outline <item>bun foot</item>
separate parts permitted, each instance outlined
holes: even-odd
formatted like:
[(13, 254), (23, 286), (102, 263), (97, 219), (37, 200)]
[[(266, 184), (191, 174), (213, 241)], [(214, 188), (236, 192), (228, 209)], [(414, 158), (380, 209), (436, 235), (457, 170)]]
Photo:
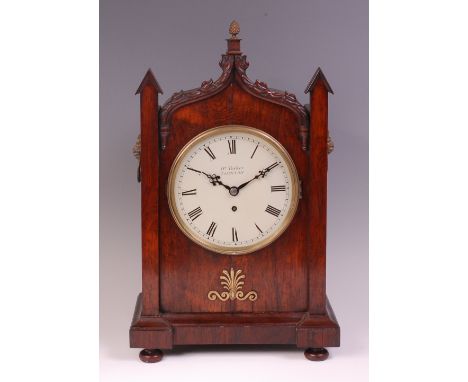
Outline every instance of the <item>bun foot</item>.
[(143, 349), (139, 354), (139, 356), (140, 360), (146, 363), (155, 363), (161, 361), (163, 357), (163, 353), (161, 350), (157, 349)]
[(324, 348), (309, 348), (305, 350), (304, 354), (307, 359), (311, 361), (323, 361), (327, 359), (329, 355), (329, 352)]

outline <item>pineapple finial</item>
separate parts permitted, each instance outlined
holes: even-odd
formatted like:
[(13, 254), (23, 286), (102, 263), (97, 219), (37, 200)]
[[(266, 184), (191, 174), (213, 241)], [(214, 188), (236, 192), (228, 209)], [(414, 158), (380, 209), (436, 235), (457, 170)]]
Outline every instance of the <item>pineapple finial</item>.
[(235, 20), (233, 20), (230, 24), (229, 28), (229, 32), (231, 35), (231, 39), (237, 39), (237, 35), (240, 31), (240, 27), (238, 22)]

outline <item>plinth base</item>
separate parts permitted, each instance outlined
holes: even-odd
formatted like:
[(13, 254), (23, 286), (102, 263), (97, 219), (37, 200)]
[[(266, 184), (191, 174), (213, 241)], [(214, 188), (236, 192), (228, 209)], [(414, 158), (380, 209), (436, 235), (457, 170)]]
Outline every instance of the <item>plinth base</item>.
[(308, 360), (324, 360), (328, 358), (328, 352), (324, 347), (335, 347), (340, 346), (340, 329), (328, 300), (325, 315), (312, 315), (307, 312), (236, 313), (162, 313), (157, 316), (141, 316), (141, 295), (139, 295), (130, 331), (130, 348), (145, 348), (140, 354), (140, 359), (144, 362), (159, 362), (162, 358), (162, 351), (181, 345), (293, 345), (301, 349), (307, 349), (304, 354)]

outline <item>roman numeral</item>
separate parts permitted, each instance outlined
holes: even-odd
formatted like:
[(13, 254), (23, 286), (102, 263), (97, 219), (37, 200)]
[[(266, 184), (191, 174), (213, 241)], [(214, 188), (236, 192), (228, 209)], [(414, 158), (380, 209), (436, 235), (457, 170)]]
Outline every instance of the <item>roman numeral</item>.
[(236, 140), (228, 140), (229, 150), (230, 154), (236, 154)]
[(278, 209), (270, 205), (268, 205), (265, 211), (268, 213), (269, 213), (275, 216), (276, 217), (278, 217), (281, 211)]
[(197, 193), (197, 189), (193, 189), (191, 190), (183, 191), (182, 194), (183, 196), (192, 195), (196, 195)]
[(258, 143), (254, 150), (251, 156), (251, 160), (252, 159), (256, 152), (258, 148), (259, 144)]
[(233, 242), (237, 242), (238, 240), (238, 236), (236, 228), (232, 228), (232, 240)]
[(199, 217), (202, 213), (202, 209), (199, 207), (196, 208), (188, 213), (188, 214), (192, 221), (193, 221)]
[(204, 147), (204, 151), (214, 160), (216, 158), (210, 147), (206, 147), (205, 149)]
[(217, 227), (217, 224), (214, 222), (213, 221), (208, 229), (207, 234), (208, 235), (210, 236), (213, 237)]
[(271, 192), (287, 191), (286, 190), (286, 186), (284, 185), (280, 185), (278, 186), (271, 186)]
[(263, 232), (256, 223), (254, 223), (256, 227), (259, 231), (260, 233), (264, 233)]

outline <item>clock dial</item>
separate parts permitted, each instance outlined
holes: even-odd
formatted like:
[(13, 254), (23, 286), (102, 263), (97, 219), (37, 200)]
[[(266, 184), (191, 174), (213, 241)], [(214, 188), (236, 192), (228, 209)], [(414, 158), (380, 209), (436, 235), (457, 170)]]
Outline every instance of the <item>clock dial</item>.
[(298, 202), (298, 177), (294, 164), (285, 149), (273, 138), (260, 130), (243, 126), (224, 126), (208, 130), (196, 137), (185, 146), (176, 158), (170, 172), (168, 186), (168, 197), (171, 211), (176, 222), (185, 234), (200, 245), (213, 251), (226, 254), (240, 254), (252, 252), (268, 245), (285, 230), (293, 218)]

